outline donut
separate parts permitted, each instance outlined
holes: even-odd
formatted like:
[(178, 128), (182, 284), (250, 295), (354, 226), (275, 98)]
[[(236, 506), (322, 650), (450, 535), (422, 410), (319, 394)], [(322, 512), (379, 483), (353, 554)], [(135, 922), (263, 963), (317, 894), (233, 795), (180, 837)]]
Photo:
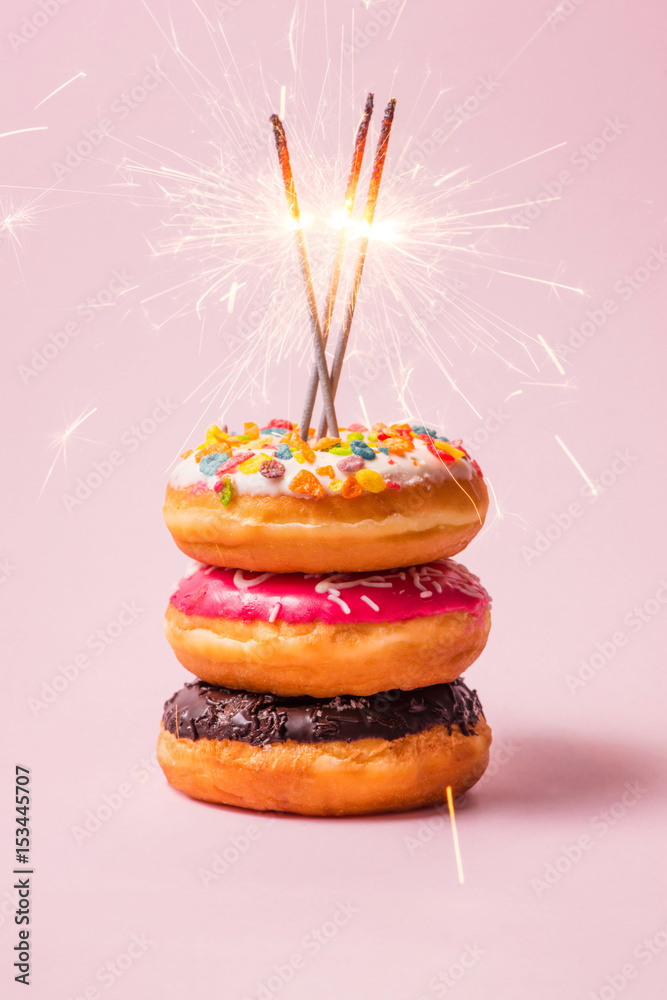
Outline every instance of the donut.
[(166, 702), (158, 741), (157, 758), (170, 784), (196, 799), (239, 807), (314, 815), (345, 815), (408, 810), (445, 801), (447, 785), (455, 796), (464, 792), (477, 782), (487, 768), (491, 735), (476, 693), (459, 680), (410, 692), (388, 691), (369, 698), (343, 695), (332, 699), (288, 698), (232, 690), (198, 681), (187, 685)]
[(195, 564), (177, 586), (170, 599), (165, 618), (165, 635), (182, 665), (206, 682), (231, 688), (289, 696), (331, 697), (338, 694), (369, 695), (395, 688), (407, 690), (453, 681), (476, 659), (485, 646), (490, 626), (490, 598), (478, 579), (463, 566), (449, 559), (382, 573), (296, 574), (253, 573), (245, 571)]
[(488, 494), (480, 468), (462, 446), (421, 425), (375, 423), (370, 431), (356, 423), (340, 431), (341, 436), (302, 440), (291, 422), (273, 420), (264, 428), (246, 422), (243, 434), (230, 433), (214, 424), (207, 429), (205, 443), (183, 455), (168, 483), (163, 510), (166, 524), (180, 550), (205, 564), (263, 572), (359, 572), (419, 564), (455, 555), (471, 541), (483, 524), (488, 507)]

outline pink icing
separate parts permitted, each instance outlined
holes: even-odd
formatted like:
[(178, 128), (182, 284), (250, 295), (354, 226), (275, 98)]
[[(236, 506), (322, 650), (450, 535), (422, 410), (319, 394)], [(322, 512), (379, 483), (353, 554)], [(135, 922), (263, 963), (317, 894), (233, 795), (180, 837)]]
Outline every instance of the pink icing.
[(186, 615), (206, 617), (303, 623), (320, 620), (329, 624), (390, 621), (462, 612), (481, 618), (490, 603), (490, 598), (478, 579), (463, 566), (451, 560), (441, 560), (429, 564), (381, 573), (315, 574), (285, 574), (255, 573), (198, 564), (179, 583), (170, 600), (172, 605)]

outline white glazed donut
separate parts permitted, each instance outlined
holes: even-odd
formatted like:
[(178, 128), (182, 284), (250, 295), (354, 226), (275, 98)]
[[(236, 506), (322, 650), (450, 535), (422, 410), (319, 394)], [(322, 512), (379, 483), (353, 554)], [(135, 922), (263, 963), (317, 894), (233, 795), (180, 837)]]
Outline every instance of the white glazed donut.
[(287, 421), (274, 421), (261, 431), (257, 424), (246, 424), (244, 435), (230, 434), (213, 425), (207, 432), (206, 441), (196, 451), (187, 453), (169, 480), (163, 511), (166, 523), (179, 549), (203, 563), (264, 572), (349, 572), (387, 569), (429, 562), (459, 553), (481, 529), (488, 507), (488, 493), (479, 467), (458, 441), (453, 443), (424, 427), (376, 424), (370, 432), (356, 424), (340, 432), (342, 437), (303, 441)]

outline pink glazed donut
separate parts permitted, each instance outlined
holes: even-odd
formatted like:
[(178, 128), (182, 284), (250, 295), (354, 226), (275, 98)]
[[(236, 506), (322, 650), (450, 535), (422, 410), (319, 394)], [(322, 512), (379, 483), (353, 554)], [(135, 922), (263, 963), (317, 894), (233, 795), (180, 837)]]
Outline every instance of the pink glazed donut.
[(166, 614), (165, 634), (181, 664), (204, 681), (229, 688), (288, 696), (332, 697), (341, 694), (370, 695), (395, 689), (407, 690), (454, 681), (483, 651), (490, 627), (490, 598), (477, 577), (453, 560), (440, 561), (381, 573), (291, 574), (257, 573), (195, 564), (173, 592)]

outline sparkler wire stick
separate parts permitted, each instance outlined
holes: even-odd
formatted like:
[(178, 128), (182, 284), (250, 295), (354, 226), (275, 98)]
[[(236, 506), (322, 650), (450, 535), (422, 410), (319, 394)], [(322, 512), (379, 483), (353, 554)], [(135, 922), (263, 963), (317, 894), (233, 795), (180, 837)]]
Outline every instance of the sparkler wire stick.
[[(270, 119), (273, 129), (279, 161), (282, 173), (289, 212), (295, 224), (294, 233), (306, 295), (308, 309), (313, 335), (315, 358), (319, 380), (322, 389), (326, 418), (334, 436), (338, 434), (337, 421), (334, 407), (332, 387), (326, 360), (322, 331), (320, 326), (305, 238), (301, 222), (297, 196), (291, 168), (285, 130), (280, 118), (274, 114)], [(305, 441), (308, 436), (308, 428), (301, 427), (300, 432)]]
[[(352, 161), (345, 194), (345, 218), (341, 227), (339, 239), (329, 284), (322, 323), (322, 336), (325, 346), (328, 339), (348, 236), (348, 224), (351, 219), (354, 207), (356, 192), (364, 154), (367, 135), (373, 108), (374, 95), (370, 92), (367, 98), (363, 115), (356, 134)], [(319, 381), (317, 368), (315, 365), (311, 372), (300, 428), (309, 428), (317, 393)]]
[[(364, 215), (365, 230), (361, 238), (353, 285), (346, 305), (343, 323), (338, 340), (331, 373), (332, 391), (334, 398), (337, 389), (351, 328), (365, 262), (370, 234), (375, 212), (388, 144), (392, 128), (396, 101), (391, 99), (385, 110), (375, 155)], [(328, 424), (330, 433), (334, 434), (325, 408), (318, 431), (318, 437), (324, 436)]]

